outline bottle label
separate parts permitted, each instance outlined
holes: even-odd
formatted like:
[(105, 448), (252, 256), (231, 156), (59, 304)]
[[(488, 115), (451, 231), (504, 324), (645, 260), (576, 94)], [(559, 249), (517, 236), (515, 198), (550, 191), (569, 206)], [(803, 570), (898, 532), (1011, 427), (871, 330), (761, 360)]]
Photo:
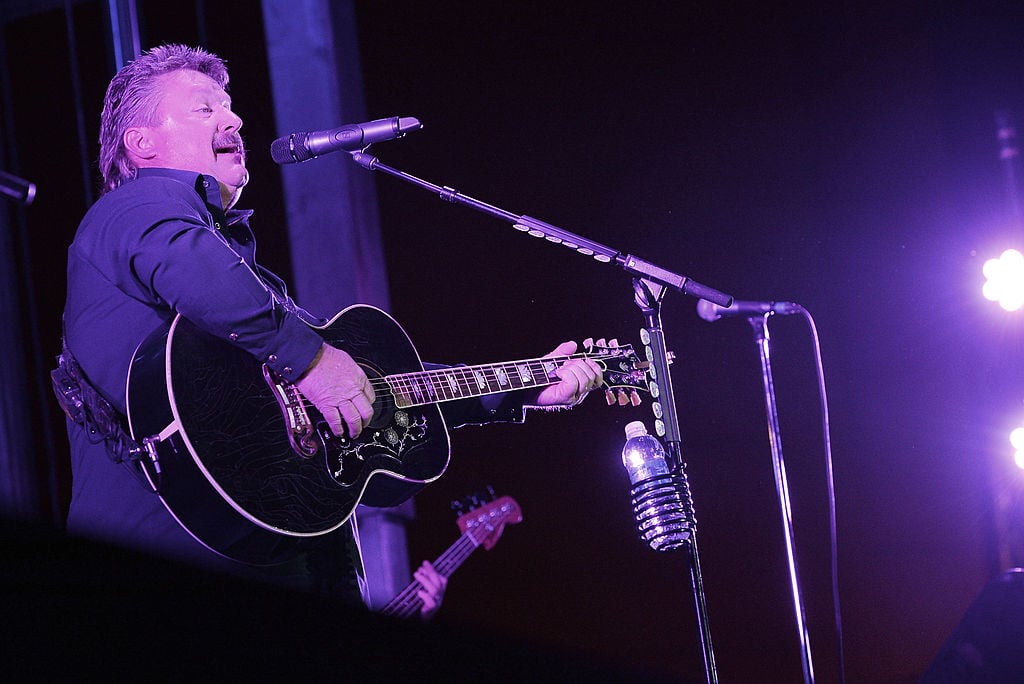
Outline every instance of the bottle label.
[(642, 463), (630, 469), (629, 474), (630, 480), (632, 484), (654, 477), (669, 475), (669, 469), (665, 460), (661, 459), (653, 459)]

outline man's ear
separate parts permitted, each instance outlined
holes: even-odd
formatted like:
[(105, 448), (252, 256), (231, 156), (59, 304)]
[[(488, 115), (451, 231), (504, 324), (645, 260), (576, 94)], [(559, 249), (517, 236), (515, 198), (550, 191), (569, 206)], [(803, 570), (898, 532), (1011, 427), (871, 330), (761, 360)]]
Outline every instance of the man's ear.
[(124, 145), (130, 157), (141, 160), (151, 160), (156, 154), (152, 138), (145, 127), (134, 127), (126, 130), (123, 137)]

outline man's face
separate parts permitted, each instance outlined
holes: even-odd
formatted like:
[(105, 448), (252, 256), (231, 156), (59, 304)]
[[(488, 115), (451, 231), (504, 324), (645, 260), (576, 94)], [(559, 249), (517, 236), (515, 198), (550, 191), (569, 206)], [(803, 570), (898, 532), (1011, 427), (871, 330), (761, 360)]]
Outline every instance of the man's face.
[(137, 160), (139, 166), (173, 168), (211, 175), (218, 180), (225, 209), (234, 204), (249, 178), (245, 163), (245, 152), (239, 132), (243, 122), (231, 109), (231, 100), (227, 93), (210, 77), (192, 70), (178, 70), (161, 76), (163, 94), (157, 107), (154, 126), (144, 128), (152, 145), (145, 159)]

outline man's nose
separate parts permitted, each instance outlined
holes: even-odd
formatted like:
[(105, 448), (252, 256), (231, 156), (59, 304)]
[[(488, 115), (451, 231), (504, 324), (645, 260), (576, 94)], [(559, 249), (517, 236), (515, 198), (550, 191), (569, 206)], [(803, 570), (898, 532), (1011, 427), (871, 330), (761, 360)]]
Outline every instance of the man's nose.
[(243, 120), (237, 114), (230, 110), (225, 110), (220, 126), (221, 130), (228, 131), (238, 130), (243, 126)]

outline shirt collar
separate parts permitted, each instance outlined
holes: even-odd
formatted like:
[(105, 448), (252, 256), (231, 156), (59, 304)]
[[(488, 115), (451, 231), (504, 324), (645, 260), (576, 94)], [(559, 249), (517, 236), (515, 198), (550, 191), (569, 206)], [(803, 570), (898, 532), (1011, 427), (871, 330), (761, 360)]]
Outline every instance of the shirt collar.
[(150, 167), (137, 169), (138, 177), (153, 176), (162, 176), (178, 180), (194, 188), (215, 215), (222, 215), (226, 225), (232, 226), (240, 222), (247, 226), (249, 219), (254, 211), (250, 209), (231, 209), (224, 213), (220, 192), (220, 186), (216, 179), (211, 176), (197, 173), (193, 171), (165, 168), (154, 168)]

